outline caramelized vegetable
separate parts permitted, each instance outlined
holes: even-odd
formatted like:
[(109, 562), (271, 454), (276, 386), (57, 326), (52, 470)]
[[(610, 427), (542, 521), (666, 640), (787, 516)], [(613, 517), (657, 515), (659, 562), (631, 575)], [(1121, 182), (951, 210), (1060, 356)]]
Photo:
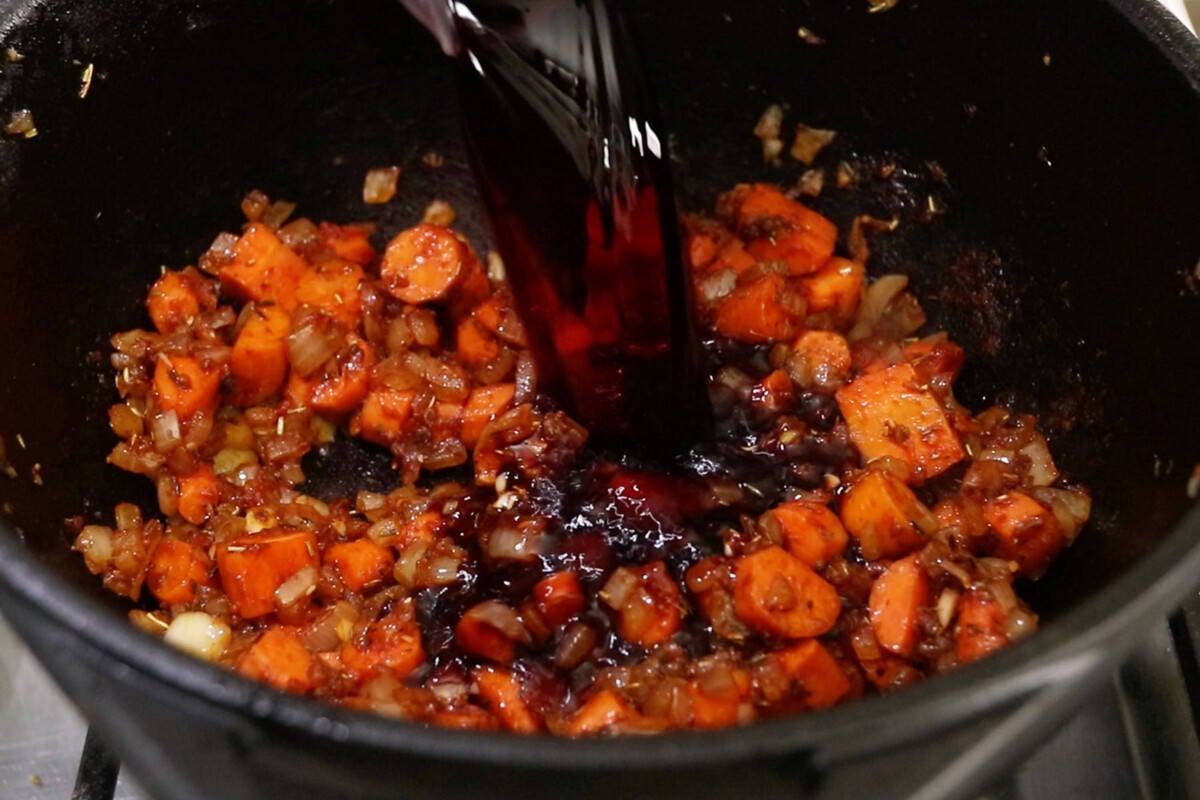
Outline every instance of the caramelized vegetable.
[[(974, 415), (955, 400), (953, 386), (966, 354), (942, 332), (918, 330), (925, 317), (903, 274), (868, 278), (866, 231), (889, 229), (860, 213), (836, 256), (837, 232), (827, 218), (767, 184), (746, 184), (720, 197), (716, 218), (685, 217), (685, 241), (711, 379), (715, 433), (669, 465), (634, 459), (615, 442), (589, 448), (589, 431), (539, 393), (528, 341), (498, 261), (486, 271), (464, 238), (444, 226), (453, 213), (434, 203), (422, 224), (394, 235), (381, 257), (371, 244), (372, 226), (286, 221), (294, 207), (252, 191), (243, 204), (249, 223), (240, 237), (222, 234), (194, 268), (158, 274), (145, 300), (150, 325), (111, 337), (118, 401), (106, 415), (117, 442), (108, 461), (151, 480), (159, 518), (123, 502), (111, 522), (72, 519), (75, 548), (108, 589), (140, 603), (144, 586), (153, 597), (130, 615), (142, 629), (189, 653), (275, 687), (424, 724), (515, 733), (596, 736), (740, 725), (894, 690), (991, 653), (1033, 630), (1037, 619), (1013, 591), (1015, 577), (1036, 578), (1080, 532), (1091, 510), (1087, 491), (1068, 483), (1032, 417), (998, 407)], [(324, 447), (344, 448), (338, 437), (357, 437), (355, 465), (336, 476), (345, 493), (326, 492)], [(592, 329), (569, 314), (556, 333), (569, 345), (592, 346)], [(590, 323), (607, 330), (621, 326), (621, 308), (592, 304)], [(394, 476), (376, 474), (390, 458)]]
[(765, 633), (786, 638), (802, 638), (820, 635), (832, 627), (841, 611), (841, 601), (833, 587), (798, 559), (778, 547), (770, 547), (743, 557), (737, 563), (734, 595), (737, 614), (746, 623)]

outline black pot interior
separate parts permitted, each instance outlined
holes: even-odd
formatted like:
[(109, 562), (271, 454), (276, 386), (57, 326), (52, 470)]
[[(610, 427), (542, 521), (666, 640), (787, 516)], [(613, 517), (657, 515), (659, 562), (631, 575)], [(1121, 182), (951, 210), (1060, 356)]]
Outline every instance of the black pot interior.
[[(865, 0), (734, 3), (663, 0), (630, 4), (677, 162), (677, 184), (686, 209), (709, 208), (716, 192), (744, 179), (794, 181), (801, 166), (764, 167), (752, 127), (768, 103), (785, 103), (788, 121), (836, 129), (841, 135), (821, 163), (847, 159), (899, 164), (901, 180), (871, 180), (852, 193), (828, 192), (817, 204), (844, 224), (858, 209), (906, 220), (896, 235), (878, 241), (872, 271), (909, 271), (934, 322), (967, 345), (970, 365), (961, 380), (960, 399), (975, 407), (998, 399), (1047, 415), (1061, 466), (1095, 491), (1095, 523), (1029, 594), (1049, 619), (1096, 593), (1153, 548), (1189, 506), (1184, 485), (1200, 452), (1200, 427), (1194, 420), (1200, 372), (1196, 333), (1200, 212), (1200, 97), (1169, 57), (1106, 2), (1047, 4), (1036, 0), (904, 1), (887, 13), (867, 14)], [(451, 200), (478, 245), (487, 241), (460, 139), (450, 65), (393, 0), (113, 0), (103, 3), (48, 2), (3, 3), (5, 42), (24, 57), (0, 63), (0, 112), (31, 109), (39, 135), (0, 141), (0, 429), (17, 478), (0, 480), (1, 519), (22, 533), (31, 552), (62, 578), (116, 607), (72, 552), (63, 519), (76, 513), (108, 518), (115, 501), (131, 498), (151, 507), (150, 487), (103, 464), (112, 443), (104, 411), (114, 397), (106, 367), (109, 334), (146, 323), (139, 300), (161, 266), (192, 264), (217, 232), (239, 225), (238, 200), (251, 187), (300, 203), (300, 213), (315, 219), (379, 221), (382, 235), (413, 222), (433, 196)], [(368, 167), (402, 165), (399, 199), (385, 207), (363, 206), (359, 186)], [(946, 213), (919, 225), (933, 160), (947, 173)], [(440, 171), (421, 164), (431, 149), (446, 156)], [(804, 25), (826, 42), (807, 45), (796, 33)], [(87, 96), (79, 96), (87, 65), (95, 69)]]

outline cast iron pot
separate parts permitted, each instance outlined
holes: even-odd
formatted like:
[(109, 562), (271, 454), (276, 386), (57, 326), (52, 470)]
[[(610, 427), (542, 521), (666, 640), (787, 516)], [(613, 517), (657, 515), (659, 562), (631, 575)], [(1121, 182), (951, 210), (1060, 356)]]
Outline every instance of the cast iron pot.
[[(799, 169), (764, 167), (750, 129), (767, 103), (788, 103), (788, 119), (842, 132), (832, 158), (866, 153), (916, 167), (936, 159), (954, 188), (947, 213), (880, 246), (873, 270), (906, 268), (939, 325), (967, 344), (972, 365), (961, 379), (960, 397), (975, 408), (998, 398), (1049, 417), (1061, 466), (1094, 490), (1094, 522), (1044, 579), (1027, 590), (1044, 622), (1036, 636), (990, 659), (896, 694), (734, 731), (601, 741), (564, 741), (431, 730), (282, 695), (185, 657), (134, 630), (70, 548), (65, 516), (108, 514), (120, 498), (153, 504), (144, 482), (106, 466), (107, 335), (145, 322), (139, 300), (162, 264), (183, 266), (203, 251), (216, 231), (237, 227), (237, 200), (250, 187), (302, 202), (301, 212), (316, 219), (377, 219), (386, 231), (411, 223), (435, 194), (458, 205), (476, 242), (486, 239), (459, 139), (451, 71), (430, 37), (389, 0), (111, 0), (101, 3), (8, 0), (0, 4), (0, 33), (24, 58), (0, 65), (0, 110), (31, 109), (38, 136), (0, 141), (0, 426), (17, 478), (0, 478), (0, 594), (5, 614), (145, 786), (161, 798), (354, 797), (780, 797), (968, 794), (1005, 771), (1068, 715), (1200, 577), (1200, 517), (1186, 494), (1187, 477), (1200, 456), (1197, 265), (1200, 238), (1200, 47), (1153, 3), (1124, 0), (1054, 3), (1037, 0), (904, 0), (886, 13), (867, 14), (864, 0), (730, 3), (665, 0), (631, 6), (672, 143), (682, 203), (698, 210), (738, 179), (793, 179)], [(381, 210), (362, 206), (357, 193), (366, 168), (395, 162), (406, 167), (400, 199)], [(882, 213), (910, 210), (925, 198), (886, 192), (857, 198)], [(431, 149), (447, 156), (443, 170), (421, 169), (420, 156)], [(802, 24), (826, 39), (815, 47), (796, 36)], [(95, 65), (85, 98), (81, 73)]]

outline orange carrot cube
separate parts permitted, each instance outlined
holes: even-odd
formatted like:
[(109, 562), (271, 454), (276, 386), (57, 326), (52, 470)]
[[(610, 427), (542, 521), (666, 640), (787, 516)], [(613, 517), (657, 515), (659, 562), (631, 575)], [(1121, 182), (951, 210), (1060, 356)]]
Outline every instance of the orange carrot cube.
[(848, 426), (851, 439), (860, 451), (865, 462), (887, 456), (905, 461), (911, 469), (911, 481), (920, 483), (941, 473), (961, 460), (966, 454), (941, 404), (920, 382), (911, 364), (903, 363), (864, 375), (837, 389), (835, 397)]
[(218, 272), (223, 292), (239, 300), (276, 303), (289, 313), (297, 306), (296, 293), (301, 278), (309, 268), (307, 262), (292, 250), (268, 227), (260, 223), (251, 223), (233, 248), (233, 259), (219, 268)]
[(856, 481), (842, 498), (840, 512), (842, 522), (849, 534), (859, 542), (864, 558), (871, 560), (904, 556), (922, 546), (926, 535), (936, 529), (936, 518), (919, 500), (908, 486), (891, 475), (880, 471), (869, 471)]
[(817, 569), (842, 556), (849, 541), (849, 537), (838, 516), (826, 506), (810, 501), (797, 500), (785, 502), (766, 512), (763, 517), (769, 516), (781, 528), (786, 549), (808, 566)]
[(324, 555), (324, 562), (336, 571), (346, 588), (354, 592), (361, 592), (368, 586), (379, 583), (391, 575), (394, 559), (390, 550), (377, 544), (367, 537), (351, 541), (335, 544), (326, 548)]
[(305, 568), (310, 568), (315, 572), (319, 565), (316, 538), (312, 532), (303, 531), (276, 530), (248, 535), (218, 545), (217, 563), (222, 586), (238, 614), (247, 619), (269, 614), (276, 609), (275, 591), (290, 577)]

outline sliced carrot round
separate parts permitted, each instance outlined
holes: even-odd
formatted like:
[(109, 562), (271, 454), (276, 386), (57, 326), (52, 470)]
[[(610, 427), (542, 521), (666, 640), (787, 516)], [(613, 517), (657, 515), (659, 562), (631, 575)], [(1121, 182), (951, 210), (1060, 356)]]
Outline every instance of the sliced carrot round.
[(464, 244), (453, 232), (444, 227), (426, 224), (420, 224), (399, 234), (388, 244), (381, 267), (381, 276), (389, 293), (402, 301), (415, 304), (433, 301), (443, 297), (459, 282), (468, 255)]

